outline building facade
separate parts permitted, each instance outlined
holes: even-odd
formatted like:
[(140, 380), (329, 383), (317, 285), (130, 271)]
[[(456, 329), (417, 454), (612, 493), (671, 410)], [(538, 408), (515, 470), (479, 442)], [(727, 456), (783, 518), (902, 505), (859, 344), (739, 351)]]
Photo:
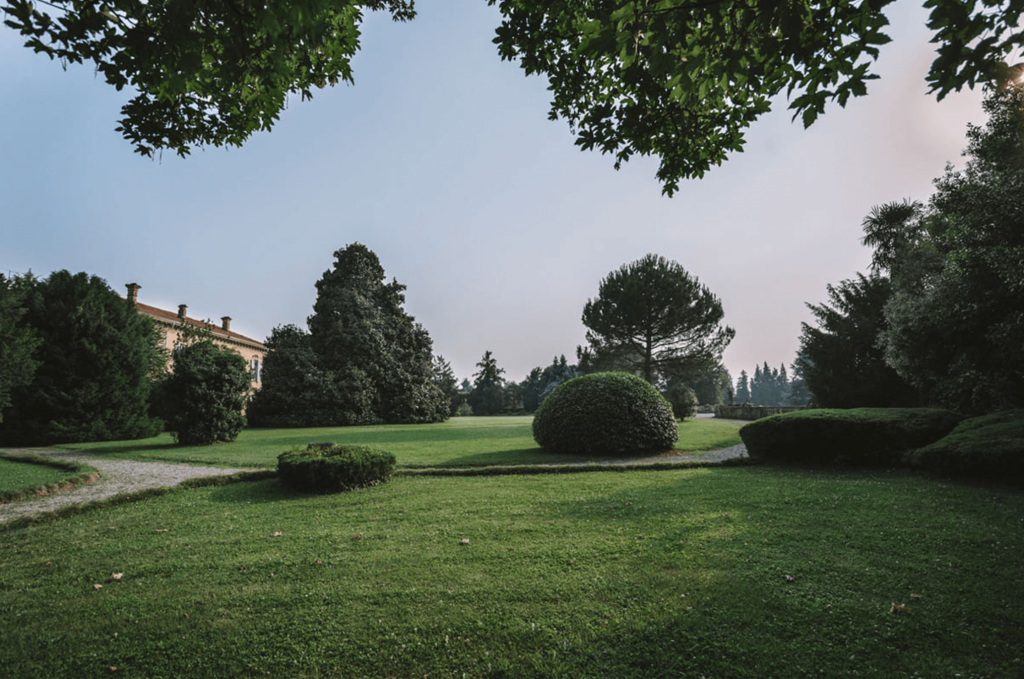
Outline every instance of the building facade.
[(177, 312), (166, 310), (140, 303), (138, 299), (139, 285), (135, 283), (125, 285), (128, 291), (126, 302), (140, 313), (147, 315), (155, 321), (163, 336), (163, 346), (168, 350), (169, 364), (171, 360), (171, 351), (178, 343), (180, 335), (185, 325), (189, 325), (207, 330), (216, 344), (234, 350), (245, 358), (248, 364), (253, 378), (252, 389), (260, 389), (263, 363), (267, 350), (263, 343), (230, 330), (231, 318), (227, 316), (221, 317), (221, 326), (187, 316), (187, 305), (179, 305)]

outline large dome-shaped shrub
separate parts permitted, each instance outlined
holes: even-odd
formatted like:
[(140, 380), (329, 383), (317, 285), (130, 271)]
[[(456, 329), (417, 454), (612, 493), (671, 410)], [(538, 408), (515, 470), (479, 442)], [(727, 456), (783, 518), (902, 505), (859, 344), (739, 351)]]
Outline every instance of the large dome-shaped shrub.
[(671, 449), (678, 437), (678, 430), (671, 406), (652, 385), (633, 375), (609, 372), (592, 374), (568, 380), (560, 385), (547, 397), (536, 411), (533, 426), (534, 438), (541, 447), (552, 452), (607, 455), (657, 452)]

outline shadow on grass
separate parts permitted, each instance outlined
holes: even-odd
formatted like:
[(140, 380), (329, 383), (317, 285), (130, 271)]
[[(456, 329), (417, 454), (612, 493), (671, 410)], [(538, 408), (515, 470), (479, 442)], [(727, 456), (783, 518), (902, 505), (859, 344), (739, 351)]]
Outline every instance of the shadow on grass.
[(546, 453), (538, 448), (505, 450), (474, 454), (457, 457), (434, 464), (399, 464), (399, 468), (408, 468), (473, 467), (522, 465), (553, 464), (588, 461), (588, 458)]

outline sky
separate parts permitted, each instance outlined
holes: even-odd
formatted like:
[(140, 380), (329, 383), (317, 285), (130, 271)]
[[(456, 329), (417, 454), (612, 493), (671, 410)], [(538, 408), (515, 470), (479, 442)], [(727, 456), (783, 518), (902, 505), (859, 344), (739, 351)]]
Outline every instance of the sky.
[(363, 27), (362, 49), (353, 62), (355, 83), (317, 91), (309, 102), (293, 96), (273, 131), (258, 133), (241, 148), (196, 150), (184, 160), (169, 152), (156, 159), (141, 158), (114, 129), (128, 95), (106, 84), (89, 65), (62, 66), (24, 48), (16, 31), (0, 24), (0, 272), (45, 275), (61, 269), (98, 275), (123, 296), (127, 282), (140, 284), (139, 301), (170, 310), (187, 303), (190, 316), (214, 320), (230, 315), (233, 330), (262, 341), (279, 324), (304, 326), (316, 297), (315, 283), (334, 262), (333, 252), (359, 241), (377, 254), (388, 276), (407, 286), (405, 308), (427, 331), (460, 380), (472, 376), (483, 353), (489, 349), (509, 380), (517, 380), (586, 342), (580, 312), (608, 273), (651, 252), (676, 261), (718, 296), (736, 336), (722, 357), (734, 378), (760, 364), (791, 366), (799, 344), (801, 322), (813, 321), (806, 305), (827, 301), (826, 287), (867, 270), (871, 252), (860, 244), (861, 222), (874, 206), (904, 198), (926, 200), (948, 161), (961, 166), (967, 123), (984, 124), (980, 91), (966, 91), (937, 102), (923, 80), (934, 55), (921, 6), (902, 0), (890, 12), (892, 43), (883, 47), (867, 97), (832, 106), (809, 130), (792, 121), (784, 97), (748, 131), (746, 148), (700, 179), (684, 181), (674, 198), (662, 196), (654, 159), (635, 158), (615, 172), (612, 157), (577, 149), (567, 122), (548, 120), (547, 81), (499, 58), (492, 39), (501, 14), (482, 0), (420, 0), (415, 21), (394, 24), (386, 15), (371, 15)]

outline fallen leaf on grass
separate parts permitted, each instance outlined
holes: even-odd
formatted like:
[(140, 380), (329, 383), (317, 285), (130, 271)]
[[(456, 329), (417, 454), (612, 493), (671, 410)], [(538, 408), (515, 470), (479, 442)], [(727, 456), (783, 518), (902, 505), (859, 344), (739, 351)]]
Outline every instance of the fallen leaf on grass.
[(790, 583), (795, 582), (795, 578), (789, 575), (782, 575), (783, 579)]
[(470, 542), (471, 541), (467, 538), (463, 538), (460, 543), (460, 544), (464, 545), (468, 545)]
[(318, 559), (316, 559), (315, 564), (318, 565), (322, 565), (322, 560)]
[(918, 594), (912, 594), (910, 595), (911, 599), (919, 599), (917, 600), (923, 599), (923, 596)]
[(93, 587), (96, 590), (98, 590), (102, 588), (104, 586), (101, 584), (94, 584)]
[(351, 535), (352, 539), (361, 539), (363, 536), (362, 532), (358, 534)]
[(123, 577), (123, 573), (112, 573), (111, 578), (111, 580), (115, 581), (119, 580)]
[(891, 606), (890, 613), (911, 613), (912, 609), (909, 605), (897, 604), (892, 601)]
[(160, 533), (164, 532), (168, 532), (169, 529), (155, 529), (155, 532)]
[(283, 535), (283, 533), (279, 531), (271, 534), (271, 537), (279, 537)]

